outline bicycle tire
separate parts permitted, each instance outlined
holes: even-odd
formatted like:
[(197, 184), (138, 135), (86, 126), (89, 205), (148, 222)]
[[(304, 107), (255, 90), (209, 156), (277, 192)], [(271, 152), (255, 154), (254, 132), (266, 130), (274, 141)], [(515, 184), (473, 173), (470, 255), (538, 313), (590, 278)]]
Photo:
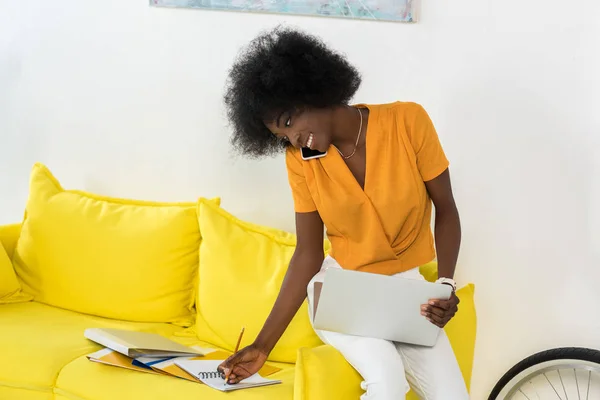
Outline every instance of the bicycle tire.
[[(547, 363), (552, 361), (565, 360), (571, 360), (589, 363), (596, 364), (600, 371), (600, 351), (588, 348), (574, 347), (563, 347), (542, 351), (534, 354), (522, 360), (505, 373), (492, 389), (488, 400), (505, 400), (498, 397), (501, 393), (518, 375), (543, 363)], [(513, 385), (518, 384), (516, 381)]]

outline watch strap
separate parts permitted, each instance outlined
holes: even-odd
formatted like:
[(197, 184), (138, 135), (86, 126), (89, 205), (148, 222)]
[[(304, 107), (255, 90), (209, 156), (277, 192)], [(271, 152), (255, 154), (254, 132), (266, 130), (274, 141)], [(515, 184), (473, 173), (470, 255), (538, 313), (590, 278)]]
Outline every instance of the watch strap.
[(456, 291), (457, 287), (456, 283), (453, 279), (447, 278), (438, 278), (440, 279), (436, 280), (436, 283), (449, 285), (450, 286), (452, 287), (453, 291)]

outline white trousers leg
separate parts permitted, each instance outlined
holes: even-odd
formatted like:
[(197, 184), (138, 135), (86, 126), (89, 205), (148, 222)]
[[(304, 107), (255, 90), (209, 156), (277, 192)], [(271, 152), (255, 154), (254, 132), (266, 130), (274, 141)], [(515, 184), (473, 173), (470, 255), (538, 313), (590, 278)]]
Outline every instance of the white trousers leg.
[[(362, 388), (366, 391), (360, 400), (394, 400), (405, 399), (407, 393), (411, 387), (422, 400), (468, 400), (469, 398), (458, 364), (447, 337), (442, 331), (435, 346), (431, 347), (416, 346), (379, 339), (360, 337), (325, 331), (314, 330), (323, 342), (336, 348), (357, 371), (363, 378)], [(327, 256), (321, 270), (310, 282), (307, 289), (311, 324), (313, 320), (312, 312), (313, 308), (314, 283), (323, 281), (325, 270), (329, 268), (341, 268), (333, 258)], [(417, 268), (397, 275), (407, 278), (424, 279)]]

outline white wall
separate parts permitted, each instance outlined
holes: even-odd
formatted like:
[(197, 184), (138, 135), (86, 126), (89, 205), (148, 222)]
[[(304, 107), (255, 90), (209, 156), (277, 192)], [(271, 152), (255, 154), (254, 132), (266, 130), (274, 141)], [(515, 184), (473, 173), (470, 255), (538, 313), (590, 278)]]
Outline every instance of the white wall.
[(19, 220), (25, 203), (29, 169), (36, 160), (46, 163), (66, 186), (117, 196), (163, 200), (193, 200), (198, 196), (222, 195), (224, 207), (245, 219), (293, 230), (293, 212), (282, 158), (254, 163), (231, 156), (221, 98), (224, 79), (238, 48), (262, 29), (287, 21), (324, 37), (333, 46), (345, 52), (364, 73), (364, 82), (356, 101), (385, 102), (398, 99), (418, 101), (428, 109), (437, 126), (451, 161), (455, 190), (464, 225), (464, 242), (457, 279), (477, 282), (479, 332), (472, 398), (484, 399), (497, 378), (510, 366), (533, 351), (560, 345), (598, 346), (600, 322), (598, 286), (600, 261), (600, 129), (600, 59), (598, 54), (600, 31), (594, 18), (600, 14), (600, 5), (591, 1), (547, 1), (488, 0), (424, 1), (419, 24), (372, 23), (357, 21), (149, 8), (146, 1), (0, 0), (0, 224)]

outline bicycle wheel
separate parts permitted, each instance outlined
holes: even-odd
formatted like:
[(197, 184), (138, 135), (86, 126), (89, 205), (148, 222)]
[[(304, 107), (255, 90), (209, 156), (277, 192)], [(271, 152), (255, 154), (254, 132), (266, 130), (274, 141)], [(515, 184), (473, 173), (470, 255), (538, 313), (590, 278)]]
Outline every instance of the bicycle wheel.
[(505, 373), (492, 390), (488, 400), (595, 400), (600, 399), (600, 351), (584, 348), (568, 347), (570, 348), (558, 348), (540, 352), (525, 358)]

